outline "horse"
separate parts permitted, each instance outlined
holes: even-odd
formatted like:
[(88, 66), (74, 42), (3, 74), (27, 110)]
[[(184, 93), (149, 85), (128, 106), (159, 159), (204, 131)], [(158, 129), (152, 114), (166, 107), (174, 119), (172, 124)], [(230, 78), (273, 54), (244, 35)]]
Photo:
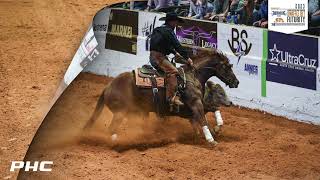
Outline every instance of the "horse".
[[(228, 58), (220, 51), (213, 49), (211, 50), (199, 50), (196, 55), (191, 56), (194, 62), (193, 68), (188, 65), (182, 65), (181, 67), (185, 73), (186, 81), (185, 87), (181, 98), (185, 105), (180, 112), (175, 113), (168, 110), (164, 112), (163, 116), (176, 116), (185, 117), (189, 119), (196, 134), (199, 135), (201, 127), (207, 143), (215, 145), (216, 143), (208, 127), (208, 123), (205, 117), (205, 111), (203, 103), (203, 99), (205, 91), (205, 84), (209, 78), (215, 76), (231, 88), (237, 88), (239, 84), (239, 81), (234, 74)], [(90, 119), (85, 126), (84, 129), (90, 128), (101, 113), (105, 104), (113, 114), (113, 117), (110, 125), (108, 128), (112, 138), (115, 139), (117, 130), (124, 118), (130, 114), (137, 114), (137, 113), (146, 115), (150, 112), (156, 112), (156, 108), (153, 101), (153, 93), (151, 89), (145, 89), (137, 87), (135, 83), (135, 75), (131, 72), (124, 72), (116, 77), (109, 83), (100, 96), (95, 109)], [(159, 94), (164, 100), (165, 94), (165, 89), (159, 89)]]
[(212, 131), (213, 132), (218, 134), (223, 124), (223, 120), (219, 109), (220, 106), (229, 107), (234, 104), (230, 101), (225, 91), (220, 84), (215, 84), (211, 81), (206, 82), (205, 93), (203, 100), (204, 110), (206, 115), (209, 111), (210, 112), (214, 113), (214, 118), (216, 122), (216, 125)]

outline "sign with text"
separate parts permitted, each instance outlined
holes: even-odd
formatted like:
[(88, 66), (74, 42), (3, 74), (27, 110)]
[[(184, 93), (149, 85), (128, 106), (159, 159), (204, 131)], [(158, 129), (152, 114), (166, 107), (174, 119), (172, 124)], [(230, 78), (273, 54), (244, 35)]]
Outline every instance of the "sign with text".
[(286, 33), (292, 33), (300, 31), (307, 30), (308, 28), (308, 0), (269, 0), (268, 5), (268, 26), (270, 30), (275, 31)]
[(132, 54), (136, 54), (137, 50), (137, 46), (138, 26), (138, 12), (116, 9), (112, 9), (109, 18), (108, 30), (106, 35), (106, 39), (105, 48), (108, 49), (124, 52)]
[(309, 37), (305, 36), (292, 35), (275, 32), (270, 31), (268, 35), (268, 49), (267, 72), (267, 81), (270, 81), (293, 86), (309, 89), (316, 90), (316, 76), (317, 68), (319, 64), (318, 49), (318, 38)]
[(176, 34), (179, 41), (183, 44), (196, 47), (209, 48), (217, 48), (217, 25), (216, 23), (210, 22), (198, 21), (190, 19), (185, 19), (184, 21), (186, 22), (179, 24), (176, 30)]

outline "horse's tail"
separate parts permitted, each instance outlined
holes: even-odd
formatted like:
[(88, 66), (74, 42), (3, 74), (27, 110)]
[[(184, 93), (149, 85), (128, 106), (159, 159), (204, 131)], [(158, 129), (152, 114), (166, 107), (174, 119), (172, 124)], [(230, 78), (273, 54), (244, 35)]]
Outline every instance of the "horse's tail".
[(87, 129), (91, 127), (92, 127), (92, 126), (101, 113), (104, 107), (104, 91), (103, 91), (98, 100), (97, 104), (93, 113), (91, 117), (84, 127), (83, 129)]

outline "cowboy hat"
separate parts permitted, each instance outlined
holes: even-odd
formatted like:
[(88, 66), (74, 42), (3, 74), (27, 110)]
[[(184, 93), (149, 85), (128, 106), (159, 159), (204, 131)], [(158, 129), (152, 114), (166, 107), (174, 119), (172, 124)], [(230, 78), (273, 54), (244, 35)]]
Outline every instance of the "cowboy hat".
[(185, 21), (179, 17), (178, 17), (177, 13), (173, 12), (170, 12), (166, 14), (166, 17), (163, 17), (158, 20), (163, 21), (167, 21), (165, 22), (174, 21), (180, 21), (178, 22), (182, 23)]

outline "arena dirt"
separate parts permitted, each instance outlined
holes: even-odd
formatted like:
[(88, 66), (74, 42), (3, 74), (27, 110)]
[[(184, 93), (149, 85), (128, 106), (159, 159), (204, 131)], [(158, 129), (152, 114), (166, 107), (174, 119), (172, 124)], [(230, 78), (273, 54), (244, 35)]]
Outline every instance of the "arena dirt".
[[(50, 112), (49, 116), (58, 119), (57, 125), (64, 128), (58, 136), (50, 139), (45, 150), (46, 154), (34, 154), (40, 159), (51, 160), (55, 162), (52, 174), (36, 174), (32, 177), (43, 177), (53, 179), (142, 179), (147, 178), (170, 179), (197, 179), (201, 178), (224, 179), (320, 179), (320, 127), (296, 122), (255, 111), (235, 107), (222, 109), (222, 114), (225, 120), (225, 126), (221, 135), (216, 138), (220, 143), (216, 148), (209, 147), (202, 141), (193, 141), (191, 128), (187, 121), (179, 118), (172, 118), (168, 122), (160, 123), (151, 117), (147, 122), (135, 117), (133, 122), (127, 121), (121, 129), (120, 144), (112, 144), (105, 129), (110, 121), (111, 114), (106, 108), (94, 128), (90, 132), (81, 133), (80, 128), (92, 112), (99, 94), (110, 79), (85, 74), (80, 76), (67, 91), (63, 99), (58, 101), (64, 106), (56, 106), (55, 115)], [(47, 106), (75, 52), (94, 14), (109, 1), (95, 0), (48, 1), (44, 0), (0, 0), (0, 58), (0, 84), (1, 105), (0, 116), (0, 178), (9, 179), (16, 178), (17, 173), (10, 173), (9, 168), (11, 160), (22, 160), (31, 141), (43, 118), (43, 113), (49, 110)], [(55, 133), (49, 134), (57, 131), (48, 131), (48, 137)], [(67, 123), (63, 126), (63, 119)]]
[[(204, 139), (194, 139), (192, 128), (187, 120), (180, 118), (171, 118), (165, 121), (158, 121), (152, 113), (147, 120), (140, 117), (128, 117), (121, 126), (119, 132), (119, 141), (115, 143), (111, 142), (107, 129), (113, 114), (106, 108), (91, 130), (82, 133), (82, 128), (91, 116), (99, 96), (110, 80), (110, 78), (84, 73), (80, 75), (61, 97), (48, 115), (39, 131), (34, 143), (31, 147), (32, 151), (28, 155), (28, 160), (53, 160), (55, 164), (53, 173), (48, 174), (39, 173), (23, 174), (22, 178), (29, 174), (30, 179), (46, 179), (50, 177), (57, 180), (66, 177), (73, 179), (77, 178), (86, 179), (132, 179), (136, 178), (179, 179), (272, 179), (319, 179), (320, 157), (320, 127), (296, 122), (257, 111), (236, 107), (222, 108), (222, 115), (225, 120), (225, 125), (220, 135), (215, 138), (220, 143), (215, 147), (208, 146)], [(208, 114), (209, 122), (213, 124), (213, 114)]]

